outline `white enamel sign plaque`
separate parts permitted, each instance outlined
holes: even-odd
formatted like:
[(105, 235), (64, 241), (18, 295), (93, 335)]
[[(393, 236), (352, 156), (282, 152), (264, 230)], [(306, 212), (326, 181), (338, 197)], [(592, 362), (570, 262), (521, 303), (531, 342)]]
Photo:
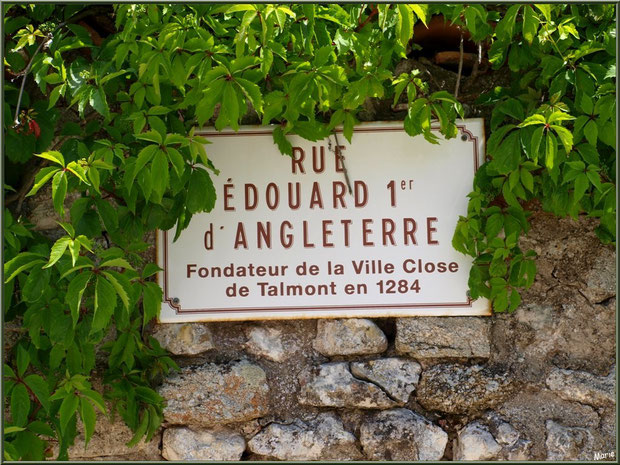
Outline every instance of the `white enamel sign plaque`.
[(401, 123), (373, 123), (357, 126), (350, 145), (341, 133), (315, 143), (291, 135), (294, 157), (281, 156), (268, 127), (246, 127), (237, 132), (203, 132), (212, 143), (206, 147), (208, 155), (221, 174), (212, 177), (218, 197), (213, 212), (196, 215), (174, 243), (174, 230), (158, 232), (159, 281), (164, 293), (160, 322), (336, 317), (489, 315), (489, 303), (486, 299), (470, 300), (467, 285), (472, 259), (454, 250), (451, 241), (458, 217), (465, 214), (475, 171), (483, 161), (483, 121), (477, 119), (458, 122), (458, 137), (433, 145), (420, 136), (412, 138), (403, 131)]

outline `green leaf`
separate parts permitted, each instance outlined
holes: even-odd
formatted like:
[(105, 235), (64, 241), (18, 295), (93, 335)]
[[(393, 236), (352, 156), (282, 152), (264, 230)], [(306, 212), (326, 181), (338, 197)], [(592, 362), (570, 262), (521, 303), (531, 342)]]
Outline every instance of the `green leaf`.
[(542, 12), (544, 16), (547, 21), (551, 21), (551, 9), (552, 5), (548, 4), (534, 4), (534, 6)]
[(147, 278), (155, 274), (160, 271), (164, 270), (157, 265), (153, 263), (148, 263), (144, 268), (142, 272), (142, 278)]
[(595, 122), (591, 120), (585, 125), (583, 130), (587, 140), (591, 145), (596, 146), (597, 139), (598, 135), (598, 127)]
[(45, 167), (40, 170), (35, 177), (34, 185), (33, 186), (26, 196), (31, 196), (37, 193), (40, 189), (55, 173), (59, 171), (59, 168), (53, 167)]
[(397, 36), (402, 46), (406, 48), (413, 34), (413, 12), (409, 6), (405, 4), (398, 4), (397, 9)]
[(155, 405), (161, 404), (165, 399), (155, 391), (147, 387), (142, 386), (138, 386), (135, 388), (136, 396), (137, 398), (145, 402)]
[[(137, 134), (134, 137), (137, 139), (152, 142), (156, 144), (156, 148), (163, 143), (163, 139), (161, 134), (157, 131), (152, 130), (143, 133)], [(140, 158), (140, 155), (137, 156)]]
[(552, 170), (555, 164), (555, 160), (557, 153), (557, 141), (554, 135), (549, 132), (545, 136), (546, 149), (545, 156), (545, 166), (550, 170)]
[(64, 398), (59, 410), (60, 429), (63, 434), (65, 430), (70, 421), (75, 414), (77, 410), (79, 402), (79, 397), (72, 393), (70, 393)]
[(209, 175), (204, 169), (197, 168), (192, 171), (189, 182), (187, 193), (187, 198), (186, 207), (189, 212), (193, 214), (202, 211), (211, 211), (215, 205), (216, 195), (215, 189), (212, 181)]
[(416, 15), (422, 22), (426, 27), (427, 23), (427, 15), (428, 5), (420, 4), (410, 4), (409, 6), (411, 7), (413, 11)]
[(521, 7), (521, 5), (512, 5), (506, 12), (504, 16), (496, 26), (495, 31), (497, 38), (501, 40), (508, 41), (512, 40), (514, 33), (514, 28), (517, 14)]
[(36, 374), (32, 374), (27, 376), (24, 380), (25, 384), (30, 388), (46, 411), (49, 411), (50, 407), (50, 400), (49, 402), (50, 393), (48, 385), (46, 381), (40, 376)]
[(63, 155), (60, 152), (56, 151), (47, 151), (49, 152), (38, 153), (40, 154), (35, 154), (35, 156), (49, 160), (54, 162), (62, 166), (63, 167), (65, 167), (65, 163)]
[(583, 196), (589, 187), (590, 183), (586, 174), (582, 172), (575, 180), (575, 187), (574, 194), (575, 202), (578, 202)]
[(17, 361), (16, 359), (17, 367), (17, 372), (19, 377), (22, 377), (28, 367), (30, 363), (30, 355), (28, 351), (21, 345), (17, 346)]
[(584, 161), (590, 164), (598, 165), (600, 161), (598, 152), (594, 146), (589, 144), (584, 143), (577, 146), (576, 149), (582, 157)]
[(4, 369), (4, 377), (7, 378), (15, 378), (17, 377), (15, 373), (11, 367), (7, 364), (5, 363), (3, 367)]
[(509, 311), (511, 312), (515, 310), (520, 304), (521, 302), (521, 297), (518, 291), (514, 289), (511, 291), (510, 298), (510, 302)]
[(114, 232), (118, 227), (118, 211), (107, 201), (99, 198), (94, 200), (97, 208), (97, 211), (102, 220), (105, 227), (108, 232)]
[(166, 125), (159, 117), (155, 116), (149, 116), (148, 118), (148, 122), (152, 129), (153, 129), (159, 133), (162, 139), (162, 141), (165, 141), (167, 134), (167, 129)]
[(546, 121), (543, 115), (537, 114), (535, 114), (528, 117), (520, 124), (519, 123), (519, 127), (525, 127), (531, 125), (546, 124)]
[(91, 389), (85, 389), (80, 391), (83, 396), (91, 400), (96, 407), (103, 413), (105, 414), (106, 411), (105, 404), (103, 397), (97, 392)]
[[(196, 104), (196, 113), (198, 124), (201, 126), (213, 116), (216, 104), (220, 101), (224, 88), (228, 82), (222, 79), (221, 79), (210, 83), (208, 88), (205, 90), (203, 98)], [(221, 76), (227, 72), (222, 67)]]
[(145, 434), (149, 423), (149, 415), (148, 410), (143, 410), (140, 424), (136, 430), (134, 435), (131, 440), (126, 443), (127, 447), (132, 447), (136, 445), (142, 438)]
[(540, 127), (535, 129), (532, 135), (531, 140), (530, 150), (531, 158), (536, 162), (538, 161), (538, 157), (540, 148), (540, 144), (543, 137), (544, 127)]
[(526, 169), (522, 167), (520, 171), (521, 182), (526, 189), (533, 193), (534, 191), (534, 179), (531, 173)]
[(11, 401), (10, 403), (11, 415), (14, 425), (21, 427), (27, 426), (26, 425), (31, 404), (28, 392), (26, 386), (18, 382), (11, 393)]
[(571, 121), (576, 119), (576, 118), (568, 114), (561, 111), (554, 111), (549, 117), (547, 121), (547, 123), (551, 124), (563, 121)]
[(536, 265), (535, 261), (531, 260), (525, 260), (524, 262), (523, 260), (524, 273), (527, 274), (527, 279), (525, 285), (526, 288), (530, 288), (533, 283), (535, 279), (536, 275)]
[(80, 246), (80, 242), (75, 240), (71, 240), (68, 247), (71, 255), (72, 261), (72, 266), (75, 266), (75, 264), (79, 256)]
[(252, 82), (248, 80), (240, 78), (236, 78), (235, 81), (240, 87), (247, 99), (249, 99), (256, 112), (260, 114), (262, 113), (262, 99), (261, 92), (259, 86)]
[(40, 421), (33, 421), (28, 426), (28, 430), (40, 435), (45, 435), (52, 438), (56, 436), (53, 429), (47, 424)]
[(602, 187), (599, 174), (596, 170), (591, 170), (589, 166), (586, 174), (591, 183), (595, 186), (598, 191), (602, 191)]
[(85, 268), (94, 268), (95, 266), (88, 259), (88, 263), (82, 263), (81, 265), (77, 265), (71, 268), (70, 268), (62, 274), (60, 275), (60, 279), (63, 279), (70, 275), (71, 273), (75, 273), (76, 271), (81, 270)]
[(83, 167), (77, 163), (75, 162), (71, 162), (67, 165), (66, 169), (72, 173), (77, 177), (84, 183), (87, 185), (90, 185), (87, 179), (86, 174)]
[(64, 171), (59, 171), (53, 176), (52, 183), (52, 195), (54, 207), (61, 217), (64, 217), (64, 202), (67, 190), (67, 179)]
[(494, 160), (498, 169), (500, 174), (506, 174), (515, 170), (518, 168), (521, 158), (521, 149), (519, 133), (517, 131), (513, 131), (506, 137), (494, 154)]
[(343, 134), (348, 142), (351, 143), (355, 124), (358, 123), (356, 119), (350, 111), (346, 111), (344, 116), (343, 129)]
[(118, 267), (126, 269), (134, 270), (134, 268), (130, 265), (128, 261), (123, 258), (116, 258), (114, 259), (106, 260), (100, 264), (100, 267)]
[(531, 45), (538, 29), (539, 23), (539, 19), (533, 8), (529, 5), (525, 5), (523, 13), (523, 36), (530, 45)]
[(573, 136), (571, 132), (567, 129), (561, 126), (554, 125), (549, 126), (554, 130), (560, 139), (566, 151), (566, 153), (570, 153), (572, 149), (573, 143)]
[(116, 291), (117, 294), (121, 300), (125, 308), (129, 311), (129, 297), (128, 292), (131, 292), (131, 289), (125, 289), (112, 273), (104, 271), (102, 273), (112, 285)]
[(487, 238), (492, 238), (496, 237), (498, 233), (502, 230), (504, 221), (504, 216), (500, 213), (496, 213), (489, 216), (486, 223), (485, 227), (485, 231)]
[(163, 196), (169, 185), (169, 169), (168, 160), (163, 151), (159, 150), (155, 153), (151, 167), (151, 177), (153, 181), (153, 192), (157, 195), (154, 198), (155, 203), (161, 203)]
[(96, 421), (96, 417), (94, 409), (90, 402), (84, 397), (80, 397), (80, 417), (81, 417), (85, 432), (85, 447), (87, 446), (94, 432), (95, 428)]
[(30, 273), (22, 290), (22, 296), (26, 302), (37, 302), (43, 295), (44, 291), (48, 288), (51, 274), (49, 270), (45, 270), (39, 267), (35, 267)]
[(55, 106), (55, 105), (60, 97), (61, 96), (65, 94), (66, 88), (66, 84), (56, 86), (50, 93), (49, 96), (49, 100), (48, 109), (50, 109)]
[(89, 271), (85, 271), (80, 273), (79, 273), (73, 278), (69, 284), (65, 298), (65, 302), (69, 305), (73, 321), (73, 327), (75, 327), (79, 318), (79, 312), (83, 294), (89, 282), (93, 275), (93, 273)]
[(167, 153), (179, 177), (183, 175), (185, 168), (186, 164), (184, 159), (180, 152), (174, 148), (168, 146)]
[(54, 369), (58, 368), (65, 357), (65, 350), (63, 346), (59, 344), (55, 344), (52, 348), (50, 352), (49, 362), (51, 367), (49, 368)]
[(91, 93), (89, 99), (89, 103), (96, 111), (107, 119), (110, 115), (109, 108), (106, 99), (105, 93), (102, 88), (97, 88)]
[(498, 294), (493, 301), (493, 307), (496, 312), (504, 312), (508, 307), (508, 301), (507, 290), (508, 289), (504, 288)]
[(42, 268), (48, 268), (54, 265), (63, 255), (65, 251), (71, 242), (71, 238), (66, 236), (57, 240), (51, 249), (50, 257), (48, 263)]
[(23, 252), (18, 255), (4, 264), (4, 275), (9, 277), (5, 281), (6, 284), (13, 279), (20, 273), (39, 263), (44, 263), (42, 255), (32, 252)]
[[(159, 145), (149, 145), (140, 151), (137, 157), (132, 174), (127, 180), (126, 185), (132, 185), (136, 176), (144, 167), (147, 163), (151, 161), (155, 154), (159, 149)], [(158, 133), (159, 138), (160, 137)]]
[(23, 431), (26, 429), (25, 427), (11, 426), (9, 427), (4, 428), (4, 432), (5, 434), (9, 434), (17, 432)]
[(222, 105), (220, 109), (220, 114), (216, 121), (216, 127), (219, 131), (227, 124), (231, 126), (234, 130), (238, 130), (239, 126), (238, 122), (239, 118), (239, 104), (237, 94), (232, 84), (228, 83), (224, 88), (222, 98)]
[(113, 286), (105, 279), (101, 276), (98, 275), (95, 288), (94, 315), (91, 328), (91, 333), (98, 331), (106, 327), (114, 311), (116, 304), (116, 292)]
[(145, 286), (143, 292), (144, 321), (143, 322), (144, 325), (153, 318), (158, 317), (163, 299), (163, 293), (161, 288), (156, 283), (148, 282)]
[(273, 131), (273, 138), (274, 142), (278, 147), (281, 153), (287, 155), (291, 156), (293, 155), (291, 142), (287, 139), (285, 134), (281, 127), (276, 127)]

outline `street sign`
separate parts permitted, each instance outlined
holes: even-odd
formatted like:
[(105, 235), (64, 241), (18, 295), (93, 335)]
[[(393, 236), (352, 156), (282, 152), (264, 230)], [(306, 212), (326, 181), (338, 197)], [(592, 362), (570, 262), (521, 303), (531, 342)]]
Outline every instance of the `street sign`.
[(294, 157), (282, 156), (272, 138), (272, 127), (244, 127), (238, 132), (205, 131), (201, 134), (213, 143), (206, 146), (209, 158), (221, 174), (212, 177), (218, 197), (213, 212), (195, 215), (175, 243), (173, 231), (158, 231), (157, 252), (160, 267), (159, 281), (164, 293), (160, 322), (338, 317), (490, 315), (489, 302), (485, 299), (471, 300), (468, 296), (468, 278), (472, 259), (452, 249), (451, 241), (459, 215), (465, 215), (474, 174), (484, 159), (483, 119), (458, 121), (458, 137), (434, 145), (420, 136), (412, 138), (403, 131), (401, 123), (368, 123), (357, 126), (350, 145), (339, 131), (324, 141), (312, 142), (290, 135)]

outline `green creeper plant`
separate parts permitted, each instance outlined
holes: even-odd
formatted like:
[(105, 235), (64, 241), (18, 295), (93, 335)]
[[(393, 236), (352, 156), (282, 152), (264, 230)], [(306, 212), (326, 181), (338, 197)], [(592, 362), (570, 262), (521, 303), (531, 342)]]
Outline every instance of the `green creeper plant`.
[[(494, 69), (510, 72), (510, 85), (480, 96), (477, 105), (491, 108), (486, 163), (477, 171), (466, 215), (459, 219), (452, 241), (455, 249), (474, 258), (469, 283), (472, 298), (489, 297), (496, 312), (516, 309), (520, 302), (520, 291), (532, 285), (536, 272), (534, 252), (521, 250), (519, 240), (529, 229), (528, 218), (536, 204), (559, 216), (587, 215), (599, 219), (597, 234), (603, 243), (615, 243), (616, 187), (615, 5), (607, 4), (424, 5), (420, 4), (130, 4), (108, 5), (4, 4), (5, 66), (4, 111), (5, 117), (4, 322), (18, 322), (19, 339), (5, 358), (3, 383), (5, 396), (4, 453), (7, 460), (40, 460), (51, 455), (50, 440), (58, 441), (58, 459), (67, 459), (81, 420), (86, 444), (95, 432), (97, 415), (119, 415), (135, 434), (129, 445), (153, 436), (161, 423), (164, 403), (154, 387), (176, 364), (144, 329), (158, 314), (163, 292), (153, 279), (159, 268), (147, 259), (145, 235), (156, 229), (175, 229), (175, 239), (196, 214), (211, 211), (217, 199), (211, 177), (219, 172), (209, 159), (208, 141), (194, 133), (202, 125), (236, 129), (246, 120), (273, 126), (273, 142), (283, 154), (292, 155), (289, 133), (316, 142), (341, 125), (346, 139), (352, 141), (360, 112), (369, 98), (405, 104), (404, 131), (434, 143), (457, 135), (456, 120), (467, 115), (450, 88), (430, 93), (425, 75), (416, 71), (394, 75), (395, 65), (415, 52), (414, 27), (440, 14), (475, 42)], [(20, 213), (24, 198), (49, 188), (64, 234), (54, 242), (32, 229)], [(105, 352), (103, 377), (95, 377), (97, 350)], [(107, 32), (97, 31), (85, 20), (104, 17)], [(439, 121), (439, 134), (430, 129), (434, 120)]]

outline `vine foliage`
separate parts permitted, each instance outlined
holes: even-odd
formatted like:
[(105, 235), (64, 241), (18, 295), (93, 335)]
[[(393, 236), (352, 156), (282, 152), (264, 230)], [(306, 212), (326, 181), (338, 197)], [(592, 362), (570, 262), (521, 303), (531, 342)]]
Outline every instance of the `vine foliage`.
[[(4, 322), (17, 324), (18, 339), (5, 359), (3, 380), (7, 412), (4, 427), (4, 459), (40, 460), (52, 456), (66, 460), (81, 423), (86, 445), (94, 434), (97, 415), (119, 415), (135, 434), (129, 445), (152, 437), (162, 422), (163, 400), (153, 387), (177, 365), (144, 329), (158, 313), (163, 293), (154, 280), (158, 267), (148, 260), (146, 234), (156, 229), (175, 229), (177, 238), (195, 214), (211, 211), (217, 198), (211, 178), (219, 173), (209, 160), (208, 141), (193, 132), (202, 125), (237, 129), (244, 120), (273, 126), (273, 141), (284, 155), (293, 153), (287, 134), (297, 134), (310, 141), (322, 140), (339, 124), (349, 142), (368, 99), (405, 102), (404, 129), (409, 135), (437, 143), (457, 135), (455, 120), (466, 116), (464, 107), (448, 88), (430, 93), (426, 75), (417, 71), (394, 75), (395, 66), (419, 49), (412, 41), (415, 26), (441, 14), (480, 48), (480, 58), (511, 75), (510, 83), (481, 96), (476, 104), (490, 109), (487, 161), (476, 174), (466, 216), (459, 218), (452, 246), (475, 259), (469, 281), (471, 296), (491, 298), (496, 313), (517, 308), (521, 290), (533, 284), (536, 272), (534, 252), (521, 250), (518, 239), (528, 232), (528, 218), (536, 205), (559, 216), (587, 215), (601, 220), (595, 232), (604, 243), (615, 243), (616, 194), (615, 7), (611, 5), (516, 4), (509, 6), (396, 4), (331, 5), (238, 4), (106, 5), (4, 4), (5, 65), (4, 112), (5, 157), (4, 268)], [(22, 214), (23, 199), (49, 189), (63, 232), (53, 240), (34, 230)], [(439, 133), (431, 131), (431, 120), (439, 121)], [(92, 18), (99, 18), (99, 30), (91, 27)]]

